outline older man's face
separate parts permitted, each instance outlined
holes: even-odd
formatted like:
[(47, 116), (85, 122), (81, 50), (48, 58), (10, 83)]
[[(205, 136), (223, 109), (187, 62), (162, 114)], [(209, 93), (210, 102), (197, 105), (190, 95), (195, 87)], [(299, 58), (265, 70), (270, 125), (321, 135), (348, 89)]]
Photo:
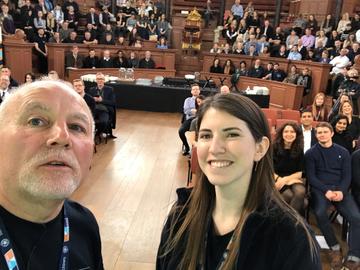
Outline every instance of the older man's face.
[(5, 89), (9, 87), (10, 83), (10, 81), (9, 76), (5, 75), (2, 75), (0, 78), (0, 85), (1, 89)]
[(3, 122), (0, 127), (0, 139), (3, 143), (0, 152), (1, 184), (6, 185), (7, 193), (29, 198), (50, 200), (67, 198), (74, 192), (81, 182), (88, 174), (93, 152), (92, 119), (91, 114), (82, 97), (70, 89), (56, 88), (58, 89), (37, 89), (21, 94), (11, 105), (8, 112), (9, 116)]

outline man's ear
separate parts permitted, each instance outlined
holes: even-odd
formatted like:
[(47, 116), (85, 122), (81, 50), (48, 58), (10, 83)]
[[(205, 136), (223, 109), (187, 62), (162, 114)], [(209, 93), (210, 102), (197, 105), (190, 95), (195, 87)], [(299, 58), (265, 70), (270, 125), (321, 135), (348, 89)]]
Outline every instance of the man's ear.
[(264, 136), (263, 136), (261, 140), (261, 141), (256, 143), (256, 152), (254, 157), (254, 161), (256, 161), (256, 162), (262, 159), (265, 155), (269, 149), (270, 145), (270, 142), (268, 138)]

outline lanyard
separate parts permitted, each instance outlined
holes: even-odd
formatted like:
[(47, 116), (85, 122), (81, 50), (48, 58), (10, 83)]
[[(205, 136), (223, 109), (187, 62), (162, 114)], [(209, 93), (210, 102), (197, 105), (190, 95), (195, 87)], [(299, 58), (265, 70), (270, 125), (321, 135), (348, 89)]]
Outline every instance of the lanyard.
[[(4, 257), (7, 264), (8, 270), (20, 270), (18, 265), (10, 239), (2, 219), (0, 216), (0, 247), (1, 253)], [(69, 219), (67, 215), (66, 206), (66, 201), (64, 207), (64, 232), (63, 245), (60, 258), (59, 265), (59, 270), (65, 270), (69, 269), (69, 250), (70, 232)]]
[[(236, 229), (235, 229), (228, 243), (226, 248), (221, 257), (215, 269), (217, 270), (221, 270), (222, 269), (224, 265), (228, 255), (231, 247), (236, 237), (235, 234)], [(204, 251), (202, 254), (202, 256), (200, 262), (200, 270), (205, 270), (206, 253), (208, 241), (208, 235), (210, 232), (210, 224), (211, 220), (208, 220), (207, 224), (207, 228), (205, 236), (204, 245)]]

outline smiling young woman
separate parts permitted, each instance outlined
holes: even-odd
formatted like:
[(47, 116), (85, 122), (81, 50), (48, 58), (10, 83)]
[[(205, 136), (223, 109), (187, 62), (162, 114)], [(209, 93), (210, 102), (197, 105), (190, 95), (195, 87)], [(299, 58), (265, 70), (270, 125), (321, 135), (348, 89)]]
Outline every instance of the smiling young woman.
[(313, 236), (304, 222), (297, 212), (285, 203), (275, 188), (272, 155), (270, 147), (270, 135), (266, 119), (260, 108), (248, 98), (234, 94), (221, 95), (219, 94), (206, 100), (199, 111), (198, 125), (199, 135), (197, 152), (202, 175), (192, 190), (178, 189), (178, 200), (171, 210), (163, 231), (157, 259), (157, 269), (267, 269), (321, 269), (318, 248)]

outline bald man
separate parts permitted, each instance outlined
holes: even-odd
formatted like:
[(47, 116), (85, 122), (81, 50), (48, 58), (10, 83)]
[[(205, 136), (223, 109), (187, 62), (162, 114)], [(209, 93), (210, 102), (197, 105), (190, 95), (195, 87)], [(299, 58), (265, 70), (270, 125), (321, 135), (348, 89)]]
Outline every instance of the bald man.
[(103, 269), (100, 237), (97, 222), (90, 211), (79, 204), (68, 199), (88, 174), (91, 163), (93, 150), (93, 121), (91, 113), (83, 98), (79, 95), (68, 85), (60, 81), (46, 80), (24, 85), (7, 98), (0, 107), (0, 140), (2, 144), (0, 151), (0, 228), (2, 232), (0, 236), (1, 250), (4, 259), (0, 260), (0, 269)]

